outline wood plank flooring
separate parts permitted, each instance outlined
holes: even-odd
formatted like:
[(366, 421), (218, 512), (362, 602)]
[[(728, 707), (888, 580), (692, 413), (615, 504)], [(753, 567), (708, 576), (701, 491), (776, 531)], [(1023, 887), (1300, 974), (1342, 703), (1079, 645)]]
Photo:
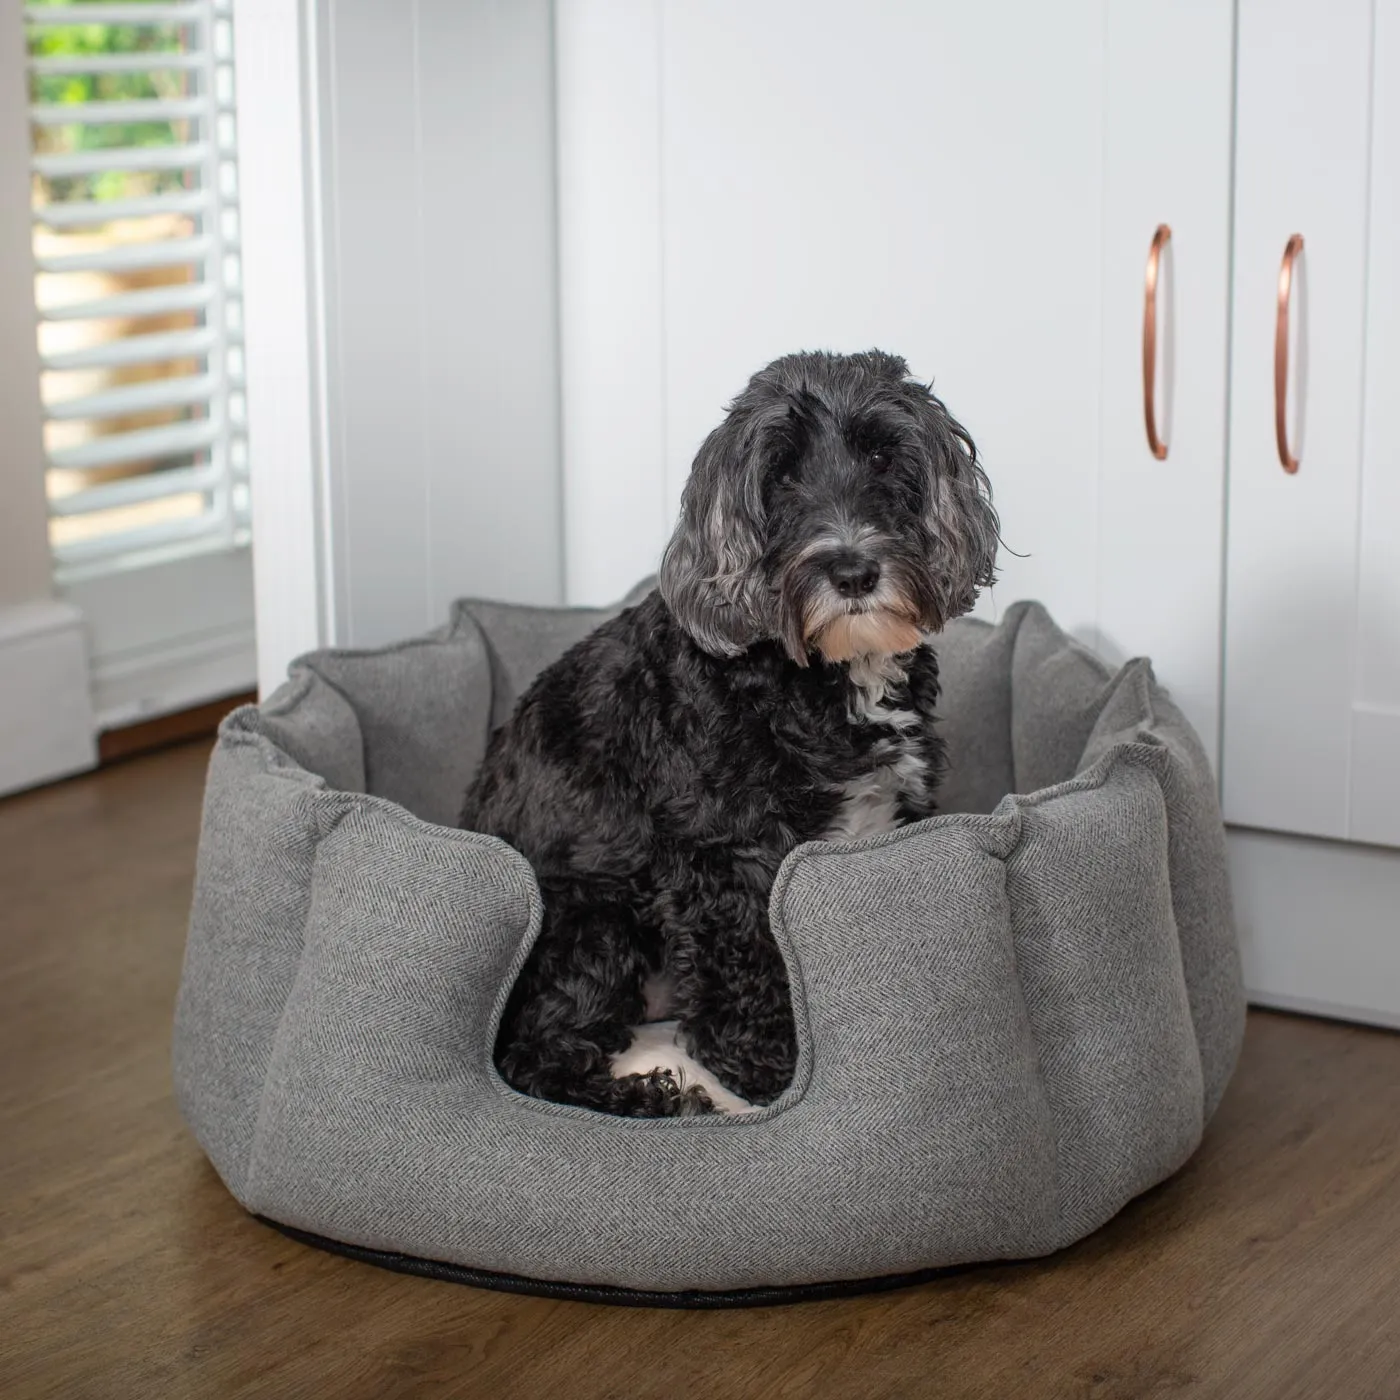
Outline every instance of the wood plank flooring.
[(1090, 1400), (1212, 1396), (1240, 1400), (1396, 1400), (1400, 1395), (1400, 1035), (1261, 1013), (1252, 1016), (1242, 1066), (1201, 1152), (1179, 1177), (1135, 1203), (1098, 1235), (1048, 1262), (985, 1269), (890, 1295), (744, 1312), (675, 1313), (518, 1298), (389, 1274), (297, 1245), (245, 1216), (228, 1195), (183, 1129), (170, 1097), (167, 1035), (182, 946), (207, 745), (199, 742), (0, 803), (0, 1397), (99, 1400), (230, 1397), (547, 1397), (570, 1400), (702, 1397), (1075, 1397)]

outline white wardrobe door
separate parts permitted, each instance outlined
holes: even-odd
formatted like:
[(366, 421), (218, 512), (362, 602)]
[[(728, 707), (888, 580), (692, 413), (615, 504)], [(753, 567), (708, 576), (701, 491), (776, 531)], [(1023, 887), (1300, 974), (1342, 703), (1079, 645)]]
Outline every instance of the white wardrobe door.
[[(1356, 661), (1357, 537), (1364, 367), (1372, 0), (1241, 0), (1239, 8), (1236, 182), (1223, 788), (1226, 817), (1240, 824), (1333, 837), (1349, 835), (1348, 752)], [(1293, 279), (1288, 428), (1292, 453), (1302, 461), (1295, 475), (1284, 471), (1275, 442), (1274, 349), (1280, 266), (1286, 243), (1297, 232), (1306, 239)]]
[[(1146, 655), (1197, 729), (1213, 759), (1218, 757), (1223, 568), (1224, 469), (1228, 367), (1230, 151), (1234, 19), (1231, 0), (1196, 0), (1168, 8), (1116, 3), (1107, 5), (1104, 152), (1103, 318), (1099, 557), (1099, 642), (1109, 656)], [(1168, 454), (1160, 461), (1149, 448), (1144, 416), (1143, 349), (1146, 265), (1155, 230), (1164, 223), (1171, 231), (1157, 262), (1154, 427)]]
[(1400, 846), (1400, 808), (1394, 796), (1400, 774), (1400, 390), (1400, 173), (1400, 0), (1377, 0), (1375, 12), (1374, 78), (1366, 353), (1365, 422), (1360, 532), (1357, 683), (1351, 737), (1350, 833), (1355, 839)]

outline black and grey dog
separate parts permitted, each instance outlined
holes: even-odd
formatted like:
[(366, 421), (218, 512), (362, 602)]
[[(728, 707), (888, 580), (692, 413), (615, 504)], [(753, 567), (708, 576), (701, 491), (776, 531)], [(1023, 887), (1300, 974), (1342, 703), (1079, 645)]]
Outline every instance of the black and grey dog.
[(698, 451), (656, 591), (585, 639), (539, 677), (497, 734), (466, 800), (462, 825), (499, 836), (530, 859), (546, 905), (542, 931), (510, 998), (496, 1048), (502, 1077), (525, 1094), (639, 1117), (710, 1111), (708, 1093), (663, 1069), (614, 1077), (612, 1059), (624, 1050), (660, 984), (691, 1055), (747, 1102), (771, 1102), (792, 1079), (796, 1043), (786, 967), (768, 926), (768, 894), (781, 861), (799, 842), (880, 832), (930, 814), (945, 753), (931, 722), (938, 692), (938, 665), (925, 637), (972, 607), (980, 587), (992, 583), (999, 527), (971, 438), (899, 357), (876, 351), (846, 356), (812, 352), (784, 357), (757, 373)]

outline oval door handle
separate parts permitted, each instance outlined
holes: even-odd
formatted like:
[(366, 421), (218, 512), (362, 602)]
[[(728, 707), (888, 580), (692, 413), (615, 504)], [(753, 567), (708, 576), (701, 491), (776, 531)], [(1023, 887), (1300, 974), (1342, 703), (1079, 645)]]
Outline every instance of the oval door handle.
[(1290, 452), (1287, 425), (1287, 398), (1289, 355), (1289, 324), (1294, 262), (1304, 247), (1303, 235), (1295, 233), (1289, 238), (1283, 255), (1278, 282), (1276, 327), (1274, 357), (1275, 430), (1279, 460), (1285, 472), (1292, 474), (1298, 471), (1301, 461)]
[(1164, 222), (1155, 229), (1146, 264), (1142, 351), (1143, 397), (1146, 434), (1149, 447), (1156, 460), (1165, 460), (1168, 454), (1168, 445), (1161, 440), (1157, 434), (1155, 394), (1157, 338), (1157, 293), (1160, 257), (1163, 249), (1171, 238), (1171, 228)]

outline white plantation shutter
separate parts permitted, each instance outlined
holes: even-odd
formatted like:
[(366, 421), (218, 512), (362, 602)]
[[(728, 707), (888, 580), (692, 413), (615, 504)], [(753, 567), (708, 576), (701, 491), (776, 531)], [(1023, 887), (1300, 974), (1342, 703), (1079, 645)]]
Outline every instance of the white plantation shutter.
[[(249, 542), (230, 0), (159, 0), (155, 3), (88, 2), (77, 5), (25, 5), (29, 36), (77, 25), (134, 26), (138, 52), (45, 54), (31, 41), (30, 81), (111, 74), (147, 76), (158, 95), (129, 100), (42, 101), (32, 105), (35, 256), (52, 545), (57, 579), (70, 584), (190, 555), (235, 549)], [(163, 135), (153, 144), (111, 146), (101, 132), (142, 125)]]

